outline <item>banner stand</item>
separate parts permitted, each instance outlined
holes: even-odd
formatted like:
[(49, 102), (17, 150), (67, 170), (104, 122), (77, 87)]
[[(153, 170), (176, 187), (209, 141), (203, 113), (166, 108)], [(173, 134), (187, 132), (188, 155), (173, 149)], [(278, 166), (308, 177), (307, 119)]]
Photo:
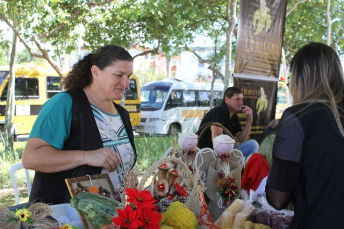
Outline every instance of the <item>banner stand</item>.
[[(264, 131), (267, 127), (268, 123), (275, 118), (275, 112), (277, 100), (278, 79), (274, 77), (259, 76), (255, 75), (240, 74), (234, 73), (233, 78), (234, 86), (239, 88), (242, 90), (244, 98), (243, 104), (250, 107), (252, 109), (253, 117), (253, 122), (251, 127), (250, 136), (251, 139), (255, 139), (259, 144), (264, 140)], [(240, 113), (238, 115), (242, 126), (246, 125), (246, 118), (244, 114)]]

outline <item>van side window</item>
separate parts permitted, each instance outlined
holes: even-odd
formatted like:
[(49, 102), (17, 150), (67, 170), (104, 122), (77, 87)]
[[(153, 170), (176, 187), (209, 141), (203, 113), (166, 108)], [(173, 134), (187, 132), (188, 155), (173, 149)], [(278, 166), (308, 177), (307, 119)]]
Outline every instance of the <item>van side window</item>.
[(174, 91), (171, 91), (170, 95), (167, 99), (167, 104), (166, 102), (165, 110), (166, 110), (176, 107), (180, 107), (181, 105), (181, 103), (182, 91), (178, 91), (172, 90)]
[(49, 99), (53, 97), (56, 94), (60, 92), (61, 92), (60, 81), (60, 77), (52, 76), (47, 76), (47, 98)]
[(198, 94), (199, 94), (198, 99), (198, 105), (202, 107), (209, 107), (210, 105), (210, 99), (211, 93), (208, 91), (199, 91)]
[(183, 100), (182, 102), (183, 106), (189, 107), (193, 107), (196, 106), (196, 92), (194, 91), (184, 91), (183, 94)]
[(213, 105), (216, 106), (220, 105), (222, 103), (223, 95), (222, 97), (222, 92), (218, 91), (215, 91), (214, 94), (214, 101)]

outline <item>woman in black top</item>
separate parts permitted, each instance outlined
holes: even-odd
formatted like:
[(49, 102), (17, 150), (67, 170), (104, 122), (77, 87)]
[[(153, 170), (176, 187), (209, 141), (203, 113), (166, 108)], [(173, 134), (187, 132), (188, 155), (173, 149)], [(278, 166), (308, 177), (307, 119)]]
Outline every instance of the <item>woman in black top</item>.
[(292, 59), (290, 66), (291, 72), (290, 89), (294, 104), (284, 112), (282, 117), (274, 144), (272, 164), (266, 187), (266, 196), (270, 205), (277, 209), (284, 209), (292, 200), (295, 206), (294, 216), (291, 223), (291, 228), (342, 228), (344, 215), (344, 198), (342, 198), (344, 191), (344, 184), (342, 180), (344, 176), (344, 131), (343, 127), (344, 121), (344, 81), (341, 63), (337, 54), (332, 48), (324, 44), (312, 42), (301, 48)]

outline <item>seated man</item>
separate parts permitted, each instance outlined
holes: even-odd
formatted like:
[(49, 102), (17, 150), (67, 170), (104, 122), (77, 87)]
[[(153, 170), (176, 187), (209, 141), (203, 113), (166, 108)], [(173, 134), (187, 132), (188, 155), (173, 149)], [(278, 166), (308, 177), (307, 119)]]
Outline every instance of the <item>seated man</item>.
[[(258, 142), (252, 139), (247, 140), (253, 120), (252, 111), (250, 107), (243, 105), (243, 95), (242, 91), (238, 88), (234, 87), (228, 87), (224, 93), (223, 99), (220, 105), (215, 107), (208, 112), (204, 117), (200, 125), (200, 128), (207, 123), (212, 122), (217, 122), (221, 124), (229, 130), (235, 137), (239, 143), (240, 149), (246, 159), (255, 152), (258, 152), (259, 148)], [(221, 127), (213, 126), (211, 128), (206, 129), (200, 138), (198, 142), (198, 146), (200, 149), (205, 148), (213, 148), (213, 139), (217, 136), (223, 134), (223, 130)], [(247, 118), (247, 121), (243, 129), (239, 122), (238, 112), (244, 113)], [(198, 134), (202, 130), (198, 130)]]

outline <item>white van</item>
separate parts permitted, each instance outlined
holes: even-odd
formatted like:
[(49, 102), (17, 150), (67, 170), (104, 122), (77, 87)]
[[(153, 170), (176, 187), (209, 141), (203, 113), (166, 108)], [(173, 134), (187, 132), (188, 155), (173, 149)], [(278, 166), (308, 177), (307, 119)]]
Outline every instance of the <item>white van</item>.
[[(146, 85), (141, 88), (141, 122), (135, 131), (141, 135), (147, 134), (152, 135), (174, 135), (178, 133), (187, 131), (194, 132), (198, 130), (201, 121), (210, 108), (211, 83), (200, 83), (186, 82), (176, 79), (169, 78), (162, 81), (153, 82)], [(213, 106), (221, 104), (224, 86), (223, 84), (214, 84), (214, 101)]]

